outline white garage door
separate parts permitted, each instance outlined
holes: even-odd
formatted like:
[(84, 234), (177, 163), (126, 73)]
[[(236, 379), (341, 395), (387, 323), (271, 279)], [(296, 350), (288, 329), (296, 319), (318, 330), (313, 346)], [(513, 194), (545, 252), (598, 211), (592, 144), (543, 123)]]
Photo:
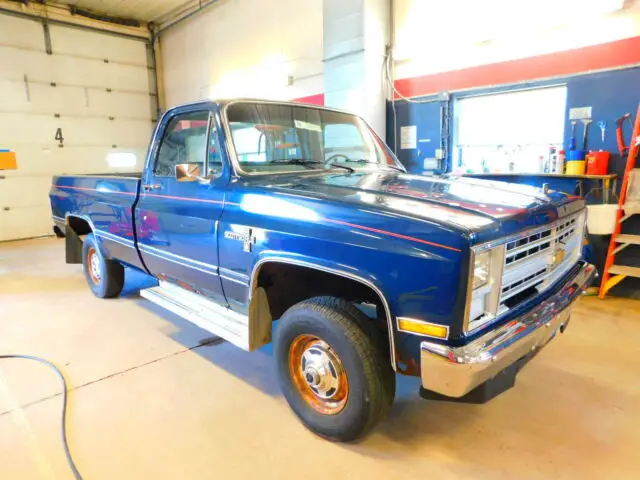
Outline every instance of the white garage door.
[[(51, 55), (46, 52), (44, 29), (41, 22), (0, 14), (0, 137), (0, 148), (16, 152), (18, 170), (0, 171), (0, 241), (50, 234), (52, 230), (48, 194), (52, 175), (140, 171), (152, 127), (152, 97), (150, 93), (150, 73), (144, 41), (57, 25), (50, 25)], [(109, 153), (130, 152), (135, 154), (136, 164), (127, 166), (113, 166), (108, 163)]]

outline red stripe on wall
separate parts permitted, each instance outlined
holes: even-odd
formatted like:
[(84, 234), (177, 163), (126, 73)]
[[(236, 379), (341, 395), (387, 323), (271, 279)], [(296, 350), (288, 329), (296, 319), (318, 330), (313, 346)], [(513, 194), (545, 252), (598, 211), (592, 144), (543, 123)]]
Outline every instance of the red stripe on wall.
[(640, 36), (607, 43), (549, 54), (503, 62), (484, 65), (458, 70), (396, 80), (395, 85), (398, 91), (406, 97), (424, 96), (442, 91), (451, 91), (513, 83), (544, 78), (564, 76), (596, 70), (603, 70), (640, 63)]
[(292, 100), (294, 102), (312, 104), (317, 105), (324, 106), (325, 97), (324, 93), (320, 93), (322, 94), (318, 94), (304, 97), (297, 98)]

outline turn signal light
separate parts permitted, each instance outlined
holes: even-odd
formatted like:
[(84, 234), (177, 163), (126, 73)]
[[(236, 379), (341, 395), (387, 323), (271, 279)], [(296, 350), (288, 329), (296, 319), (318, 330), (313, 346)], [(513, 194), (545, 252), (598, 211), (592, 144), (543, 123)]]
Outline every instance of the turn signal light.
[(399, 317), (398, 320), (398, 324), (399, 330), (411, 333), (444, 339), (448, 337), (448, 327), (440, 325), (429, 323), (414, 319)]

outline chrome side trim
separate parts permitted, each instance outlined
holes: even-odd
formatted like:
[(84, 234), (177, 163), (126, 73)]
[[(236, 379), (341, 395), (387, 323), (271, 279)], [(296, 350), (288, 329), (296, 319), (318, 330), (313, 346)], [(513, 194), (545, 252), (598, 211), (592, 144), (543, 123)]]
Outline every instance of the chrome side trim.
[(337, 275), (357, 281), (365, 285), (373, 290), (378, 295), (382, 302), (386, 313), (389, 336), (390, 355), (391, 365), (394, 371), (398, 369), (395, 360), (396, 356), (394, 333), (392, 314), (387, 300), (383, 293), (378, 287), (368, 280), (352, 273), (325, 267), (309, 262), (278, 257), (266, 257), (257, 261), (252, 270), (250, 285), (247, 302), (249, 304), (252, 293), (255, 289), (260, 268), (264, 264), (269, 262), (290, 264), (314, 269)]
[(249, 286), (247, 285), (249, 284), (245, 281), (240, 280), (223, 275), (220, 275), (221, 278), (231, 282), (239, 284), (244, 286), (245, 287)]
[(102, 231), (97, 230), (93, 232), (99, 237), (103, 239), (111, 241), (130, 248), (135, 248), (135, 246), (133, 242), (129, 241), (128, 240), (121, 237), (115, 236), (110, 236), (104, 235)]
[(215, 276), (219, 276), (217, 272), (212, 271), (208, 270), (184, 263), (166, 256), (160, 254), (156, 252), (147, 250), (146, 248), (139, 244), (138, 249), (144, 253), (161, 259), (173, 263), (192, 269), (199, 271), (203, 273)]
[(124, 237), (117, 235), (111, 233), (103, 230), (97, 229), (93, 231), (99, 236), (109, 239), (113, 238), (115, 242), (116, 241), (120, 241), (125, 242), (132, 245), (134, 244), (133, 240), (128, 239)]
[(57, 222), (62, 223), (66, 222), (65, 221), (65, 218), (53, 215), (52, 214), (52, 219)]
[(197, 265), (215, 270), (217, 270), (218, 266), (213, 264), (209, 264), (204, 262), (202, 262), (169, 252), (138, 242), (140, 249), (148, 250), (156, 252), (159, 254), (168, 256), (184, 261), (192, 263)]
[(229, 275), (238, 277), (245, 280), (248, 285), (249, 276), (241, 272), (239, 272), (220, 266), (219, 267), (219, 271), (222, 273)]

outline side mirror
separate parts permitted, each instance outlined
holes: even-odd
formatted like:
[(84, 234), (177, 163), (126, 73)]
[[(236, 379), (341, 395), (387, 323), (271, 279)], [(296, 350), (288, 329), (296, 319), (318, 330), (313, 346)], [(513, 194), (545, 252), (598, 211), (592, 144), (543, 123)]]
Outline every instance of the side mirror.
[(177, 181), (182, 182), (191, 182), (200, 180), (201, 170), (199, 164), (188, 163), (184, 164), (179, 164), (175, 165), (175, 177)]

